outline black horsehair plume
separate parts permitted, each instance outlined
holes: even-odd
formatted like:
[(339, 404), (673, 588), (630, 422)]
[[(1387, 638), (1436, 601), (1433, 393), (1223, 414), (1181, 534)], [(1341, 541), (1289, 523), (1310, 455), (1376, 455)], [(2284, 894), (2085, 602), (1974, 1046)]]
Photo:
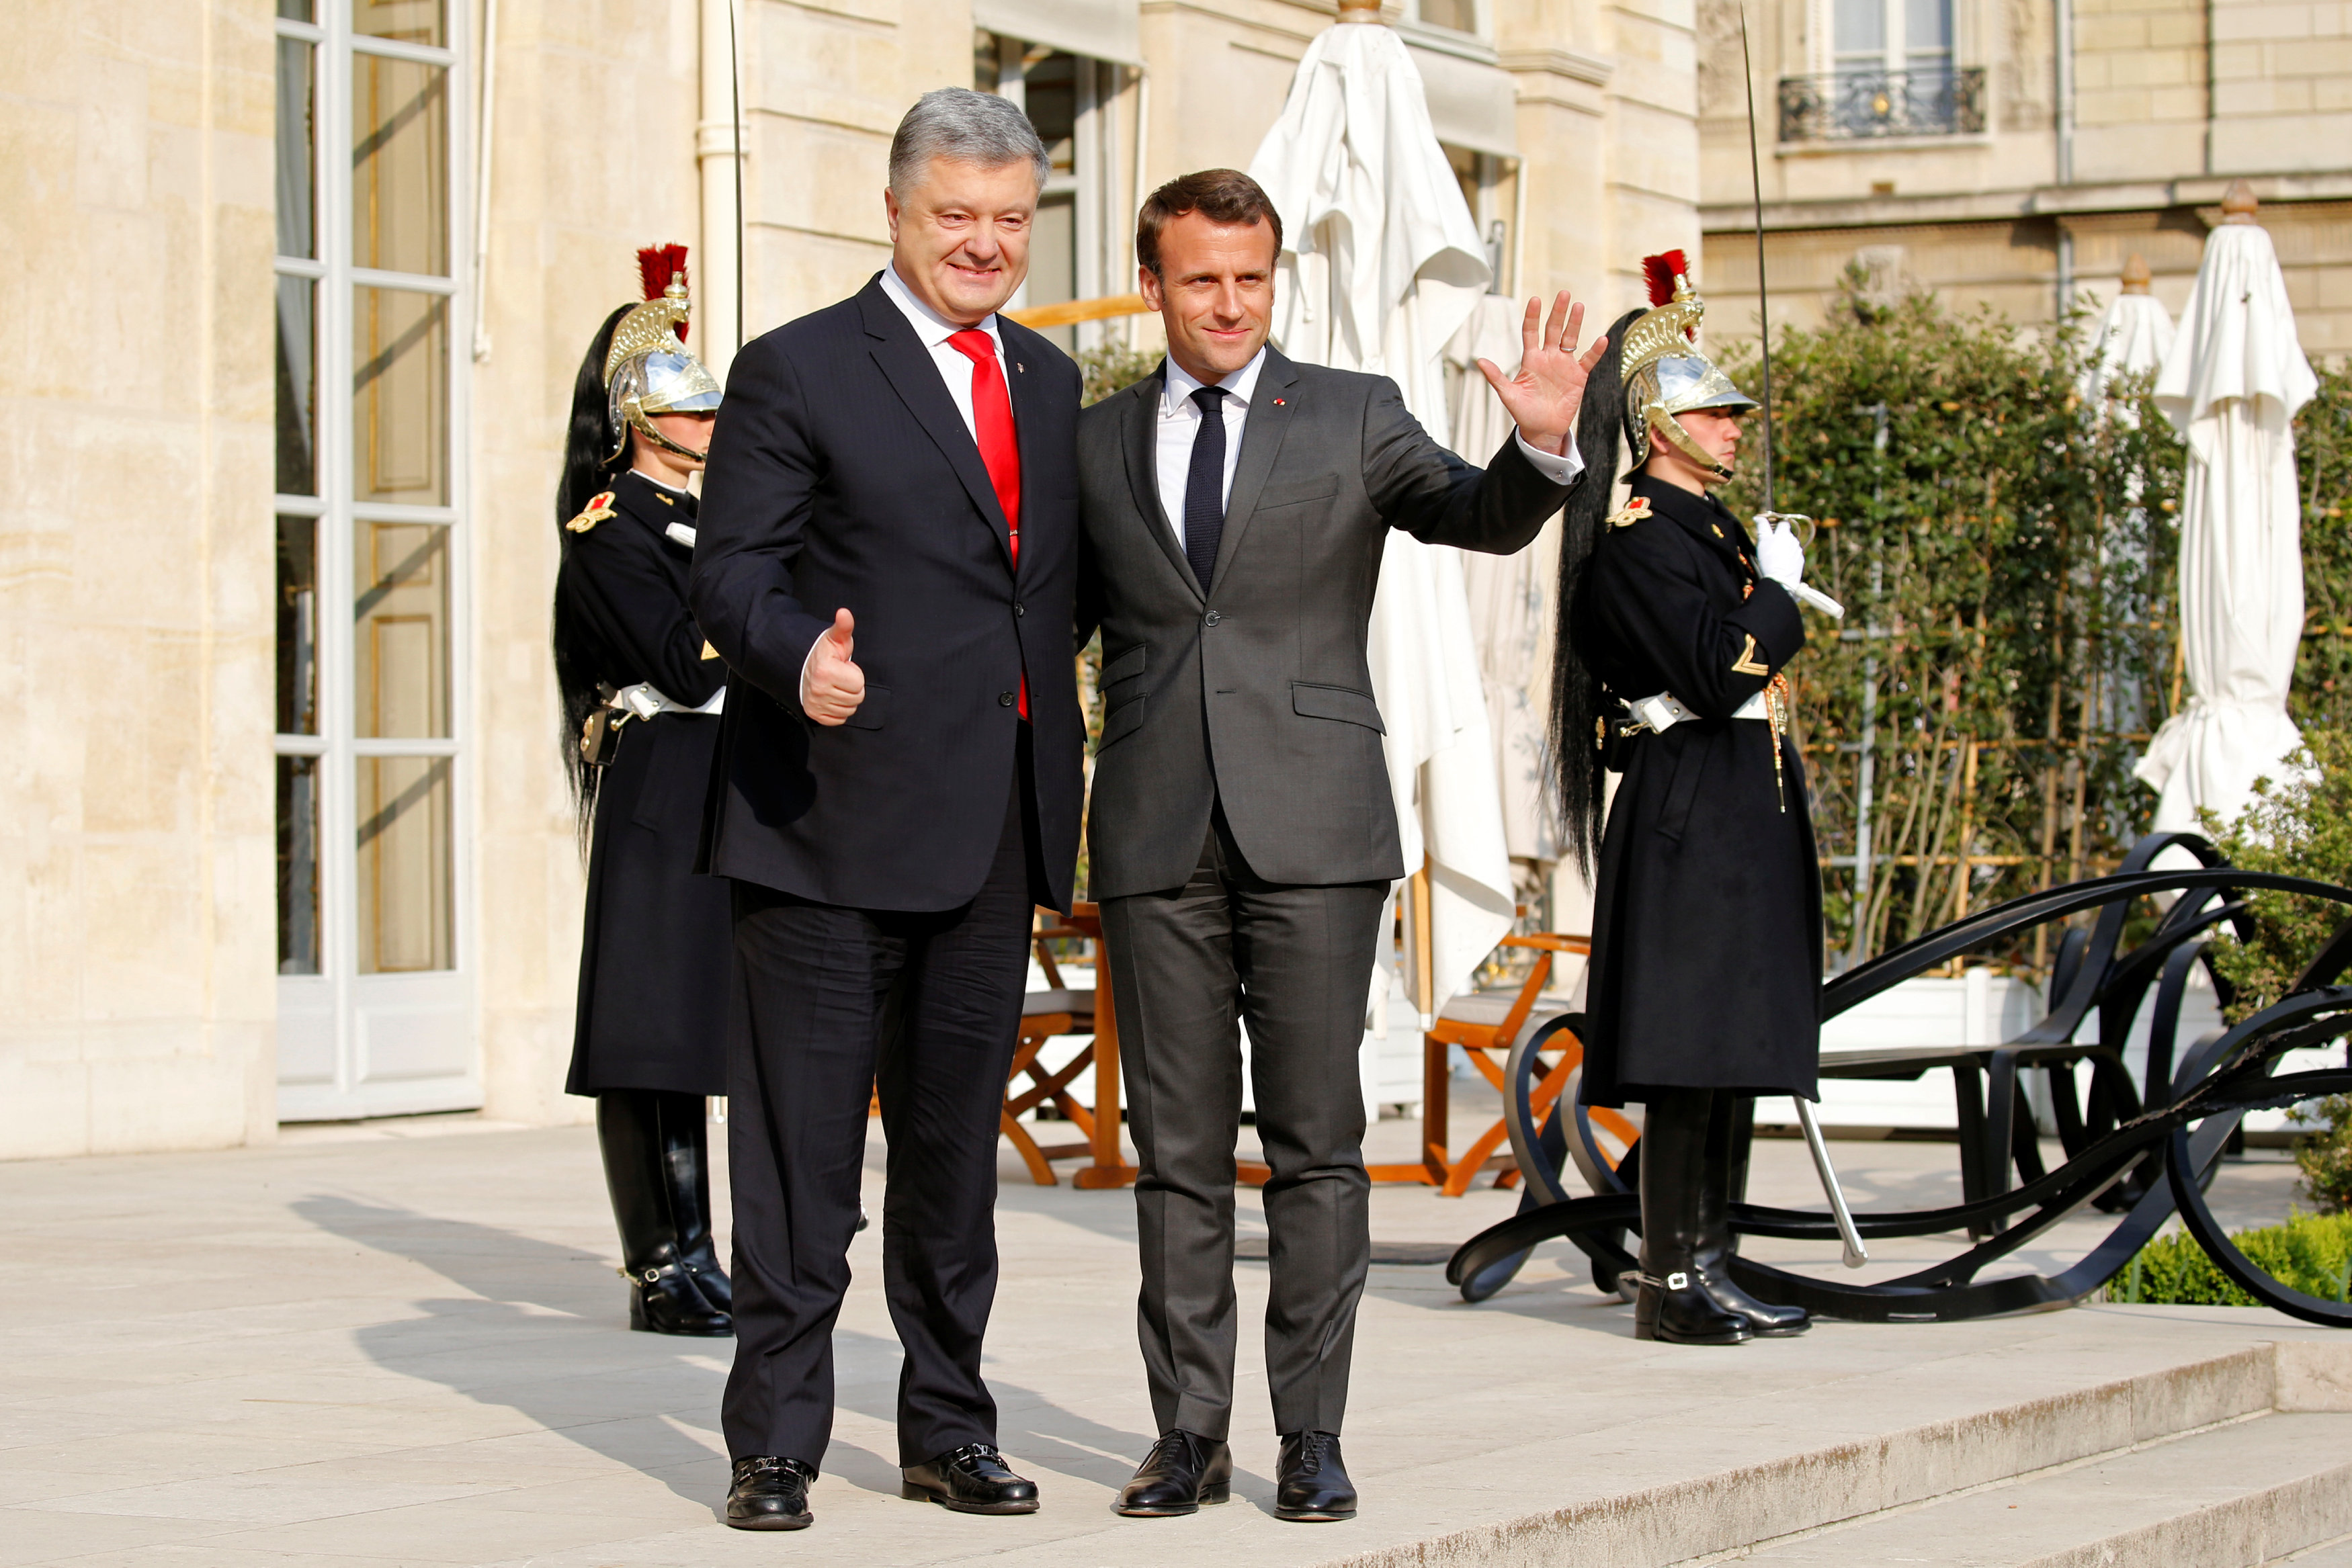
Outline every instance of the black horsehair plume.
[[(631, 305), (613, 310), (593, 338), (576, 376), (567, 434), (564, 465), (554, 507), (560, 546), (567, 553), (580, 537), (562, 526), (586, 510), (591, 498), (611, 487), (626, 465), (626, 454), (607, 461), (621, 439), (612, 423), (603, 369), (617, 325)], [(570, 624), (560, 591), (553, 611), (552, 648), (561, 699), (562, 734), (560, 738), (583, 851), (593, 816), (597, 779), (580, 754), (579, 741), (584, 724), (599, 703), (593, 676), (583, 666), (576, 632)]]
[(1610, 512), (1625, 411), (1622, 362), (1625, 332), (1646, 310), (1635, 308), (1619, 319), (1608, 330), (1609, 349), (1589, 376), (1575, 439), (1587, 465), (1583, 481), (1571, 492), (1564, 512), (1557, 597), (1556, 640), (1549, 732), (1549, 750), (1559, 775), (1561, 830), (1580, 871), (1591, 879), (1604, 821), (1604, 778), (1595, 731), (1605, 702), (1599, 685), (1576, 648), (1572, 629), (1585, 618), (1584, 573)]

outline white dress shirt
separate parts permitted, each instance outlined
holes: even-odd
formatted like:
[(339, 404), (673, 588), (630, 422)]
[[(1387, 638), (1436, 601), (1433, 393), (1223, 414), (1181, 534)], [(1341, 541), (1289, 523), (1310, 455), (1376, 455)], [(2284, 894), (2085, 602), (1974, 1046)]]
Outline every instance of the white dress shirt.
[[(884, 292), (907, 318), (938, 368), (968, 432), (977, 444), (972, 388), (977, 365), (947, 341), (951, 336), (966, 329), (938, 315), (908, 288), (891, 263), (885, 266), (880, 281)], [(997, 316), (992, 313), (978, 325), (992, 340), (1001, 369), (1009, 382), (1013, 368), (1004, 362), (1003, 347)]]
[[(910, 323), (935, 364), (977, 450), (977, 435), (972, 387), (979, 366), (948, 341), (950, 337), (966, 329), (940, 316), (910, 290), (890, 263), (887, 263), (880, 278), (881, 288)], [(1010, 367), (1006, 367), (998, 318), (993, 312), (978, 326), (990, 336), (1002, 372), (1007, 376), (1007, 394), (1010, 399)], [(804, 706), (809, 697), (809, 668), (818, 646), (814, 643), (801, 672), (800, 695)]]
[[(1192, 446), (1202, 421), (1192, 393), (1205, 384), (1169, 357), (1164, 361), (1165, 382), (1157, 421), (1155, 451), (1157, 496), (1181, 548), (1184, 542), (1184, 505)], [(1227, 394), (1220, 402), (1226, 435), (1220, 507), (1228, 506), (1248, 413), (1266, 356), (1263, 347), (1245, 365), (1219, 383)], [(1584, 465), (1571, 434), (1560, 456), (1537, 449), (1514, 432), (1520, 451), (1544, 477), (1558, 485), (1570, 484)]]

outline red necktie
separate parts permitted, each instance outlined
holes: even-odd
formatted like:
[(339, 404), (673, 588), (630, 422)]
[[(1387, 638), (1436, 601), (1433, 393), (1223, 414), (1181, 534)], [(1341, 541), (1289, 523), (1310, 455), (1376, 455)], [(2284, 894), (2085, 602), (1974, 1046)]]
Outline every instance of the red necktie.
[[(953, 333), (946, 341), (972, 361), (971, 404), (977, 446), (1008, 524), (1011, 558), (1017, 572), (1020, 546), (1021, 474), (1016, 434), (1006, 384), (991, 335), (974, 327)], [(1029, 714), (1024, 670), (1019, 693), (1018, 711), (1024, 720)]]

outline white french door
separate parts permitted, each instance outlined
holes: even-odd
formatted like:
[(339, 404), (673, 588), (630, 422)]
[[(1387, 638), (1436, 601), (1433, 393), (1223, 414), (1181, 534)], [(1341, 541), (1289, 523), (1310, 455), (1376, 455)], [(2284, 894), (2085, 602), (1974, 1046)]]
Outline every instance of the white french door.
[(463, 362), (454, 347), (458, 298), (460, 68), (447, 0), (278, 0), (277, 131), (277, 821), (279, 1114), (284, 1120), (325, 1119), (473, 1107), (481, 1102), (472, 990), (467, 727)]

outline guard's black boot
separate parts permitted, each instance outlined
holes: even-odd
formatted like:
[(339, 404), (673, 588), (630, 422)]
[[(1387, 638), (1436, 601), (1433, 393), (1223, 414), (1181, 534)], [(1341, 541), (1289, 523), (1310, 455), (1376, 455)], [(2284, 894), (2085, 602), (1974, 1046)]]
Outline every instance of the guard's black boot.
[(1706, 1289), (1696, 1256), (1712, 1092), (1701, 1090), (1654, 1091), (1645, 1107), (1639, 1172), (1643, 1234), (1642, 1264), (1635, 1309), (1636, 1339), (1695, 1344), (1739, 1344), (1753, 1337), (1746, 1319), (1720, 1308)]
[(1698, 1280), (1718, 1309), (1745, 1320), (1758, 1337), (1794, 1337), (1810, 1327), (1810, 1314), (1804, 1308), (1769, 1303), (1746, 1291), (1733, 1280), (1729, 1264), (1737, 1245), (1730, 1220), (1730, 1204), (1745, 1189), (1747, 1163), (1744, 1136), (1747, 1102), (1735, 1094), (1714, 1094), (1699, 1200), (1697, 1244), (1695, 1254)]
[(1229, 1498), (1233, 1466), (1227, 1443), (1171, 1427), (1160, 1437), (1115, 1502), (1115, 1511), (1123, 1516), (1143, 1518), (1192, 1515), (1202, 1505), (1224, 1503)]
[(623, 1275), (630, 1281), (629, 1322), (631, 1329), (675, 1334), (717, 1336), (731, 1335), (731, 1318), (705, 1297), (680, 1258), (659, 1135), (658, 1096), (650, 1091), (613, 1091), (598, 1096), (599, 1141), (624, 1251)]
[(731, 1313), (731, 1285), (717, 1257), (710, 1219), (708, 1155), (708, 1115), (704, 1096), (656, 1092), (656, 1098), (662, 1163), (679, 1260), (708, 1302), (719, 1312)]
[(1293, 1521), (1325, 1522), (1352, 1518), (1357, 1511), (1358, 1494), (1344, 1468), (1337, 1434), (1311, 1430), (1282, 1436), (1279, 1448), (1276, 1511), (1277, 1519)]

